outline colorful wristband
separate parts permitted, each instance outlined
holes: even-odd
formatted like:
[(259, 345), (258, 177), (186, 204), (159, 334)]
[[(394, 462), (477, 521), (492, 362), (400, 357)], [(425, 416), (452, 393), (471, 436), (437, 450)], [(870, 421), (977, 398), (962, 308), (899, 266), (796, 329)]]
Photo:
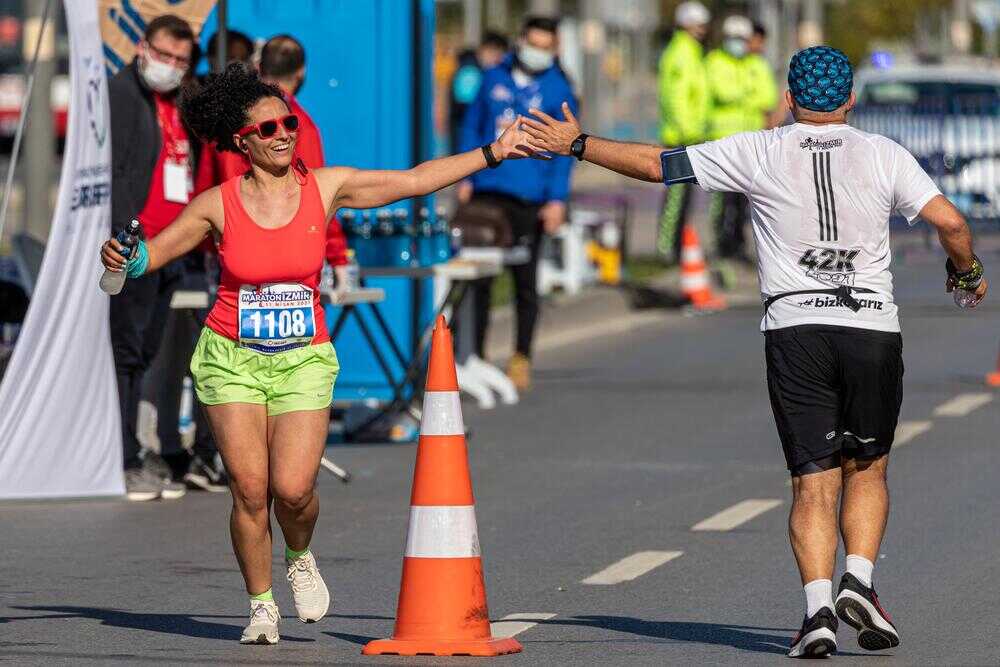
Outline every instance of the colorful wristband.
[(979, 286), (982, 280), (984, 273), (984, 269), (980, 259), (975, 254), (973, 256), (972, 268), (965, 272), (958, 272), (956, 267), (950, 258), (946, 262), (946, 270), (950, 282), (956, 288), (968, 291), (975, 291)]
[(145, 241), (140, 239), (134, 250), (133, 256), (128, 260), (127, 264), (126, 273), (129, 278), (136, 278), (141, 276), (145, 273), (149, 263), (148, 252)]

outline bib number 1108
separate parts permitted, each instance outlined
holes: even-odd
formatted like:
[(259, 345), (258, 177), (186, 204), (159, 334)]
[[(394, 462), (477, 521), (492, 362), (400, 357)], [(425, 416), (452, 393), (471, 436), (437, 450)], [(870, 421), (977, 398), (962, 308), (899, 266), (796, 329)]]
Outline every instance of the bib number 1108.
[(253, 328), (253, 337), (271, 339), (278, 338), (301, 337), (307, 334), (307, 325), (305, 312), (300, 309), (291, 310), (287, 309), (279, 310), (265, 310), (252, 312), (247, 319)]

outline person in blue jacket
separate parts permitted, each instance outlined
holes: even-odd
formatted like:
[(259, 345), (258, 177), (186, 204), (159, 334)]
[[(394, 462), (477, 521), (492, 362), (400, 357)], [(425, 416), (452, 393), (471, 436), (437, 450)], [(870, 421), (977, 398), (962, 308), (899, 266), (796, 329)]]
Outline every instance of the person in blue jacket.
[[(531, 384), (531, 346), (539, 311), (539, 301), (536, 276), (542, 233), (554, 234), (566, 220), (572, 158), (555, 157), (549, 161), (525, 161), (521, 164), (502, 164), (497, 168), (480, 172), (458, 186), (459, 203), (473, 201), (502, 210), (511, 225), (514, 243), (530, 249), (530, 262), (511, 267), (514, 278), (517, 328), (515, 353), (508, 366), (508, 375), (519, 390), (528, 390)], [(558, 114), (562, 103), (568, 101), (575, 114), (578, 108), (571, 86), (556, 57), (558, 51), (557, 20), (534, 16), (526, 19), (515, 50), (498, 65), (484, 72), (481, 85), (462, 122), (459, 150), (470, 149), (495, 140), (519, 115), (527, 116), (530, 108), (540, 109), (550, 114)], [(482, 279), (474, 285), (476, 299), (475, 336), (478, 356), (484, 358), (486, 333), (489, 325), (491, 279)]]

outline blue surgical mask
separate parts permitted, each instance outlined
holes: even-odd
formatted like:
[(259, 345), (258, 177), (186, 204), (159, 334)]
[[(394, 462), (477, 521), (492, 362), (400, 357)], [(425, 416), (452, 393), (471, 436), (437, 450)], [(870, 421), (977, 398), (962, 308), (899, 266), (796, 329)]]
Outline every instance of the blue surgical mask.
[(517, 53), (518, 59), (523, 65), (534, 73), (539, 73), (548, 69), (553, 65), (554, 59), (554, 55), (550, 52), (525, 43), (519, 45)]
[(731, 55), (737, 58), (741, 58), (748, 54), (749, 46), (746, 40), (739, 38), (727, 38), (723, 40), (723, 49)]

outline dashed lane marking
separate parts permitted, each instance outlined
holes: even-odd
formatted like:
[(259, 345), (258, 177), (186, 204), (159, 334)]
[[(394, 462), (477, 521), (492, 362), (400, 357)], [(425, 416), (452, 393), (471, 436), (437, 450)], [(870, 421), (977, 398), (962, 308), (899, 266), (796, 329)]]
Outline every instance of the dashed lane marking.
[[(893, 450), (897, 449), (906, 445), (914, 439), (930, 430), (933, 426), (933, 422), (929, 420), (913, 420), (900, 422), (897, 426), (894, 439)], [(792, 485), (791, 479), (787, 479), (785, 485), (789, 487)]]
[(552, 613), (514, 613), (506, 616), (497, 621), (490, 624), (492, 636), (497, 639), (504, 638), (509, 638), (519, 634), (535, 626), (540, 622), (553, 618), (558, 614)]
[(973, 411), (989, 403), (993, 400), (993, 394), (989, 393), (967, 393), (961, 394), (938, 406), (934, 411), (934, 416), (958, 417), (962, 417), (967, 415)]
[(780, 505), (784, 502), (778, 499), (748, 499), (734, 505), (694, 525), (691, 531), (729, 531)]
[(591, 585), (611, 585), (633, 580), (666, 563), (681, 556), (683, 551), (642, 551), (631, 555), (584, 579), (581, 583)]
[(933, 426), (933, 422), (928, 420), (919, 420), (915, 421), (908, 421), (900, 422), (897, 426), (893, 448), (898, 448), (904, 446), (917, 437), (930, 430)]

